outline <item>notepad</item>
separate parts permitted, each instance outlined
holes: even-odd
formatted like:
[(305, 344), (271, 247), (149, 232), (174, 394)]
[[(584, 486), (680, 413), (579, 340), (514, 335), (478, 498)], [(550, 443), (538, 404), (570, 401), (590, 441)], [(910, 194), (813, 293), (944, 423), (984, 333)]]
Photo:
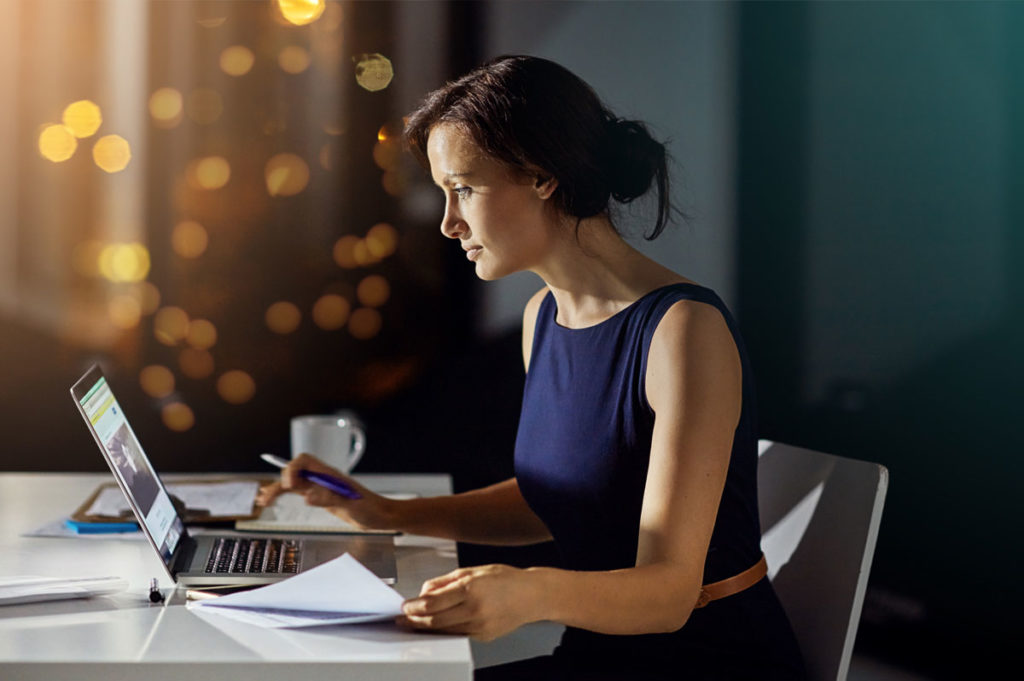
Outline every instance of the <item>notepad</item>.
[[(303, 495), (286, 493), (276, 498), (273, 504), (265, 508), (257, 518), (250, 520), (240, 520), (235, 522), (235, 529), (243, 531), (293, 532), (300, 533), (383, 534), (399, 534), (390, 530), (365, 530), (345, 521), (323, 508), (306, 505)], [(415, 494), (385, 493), (388, 498), (415, 498)]]

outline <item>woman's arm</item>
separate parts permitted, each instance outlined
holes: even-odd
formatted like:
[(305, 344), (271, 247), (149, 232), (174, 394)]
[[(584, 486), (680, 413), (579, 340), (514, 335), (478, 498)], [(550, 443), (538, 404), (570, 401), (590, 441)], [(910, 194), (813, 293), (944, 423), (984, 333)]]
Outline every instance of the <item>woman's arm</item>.
[(463, 569), (426, 583), (421, 596), (406, 603), (405, 617), (410, 626), (471, 634), (484, 640), (501, 635), (529, 621), (550, 620), (602, 633), (631, 634), (674, 631), (685, 624), (697, 600), (703, 577), (703, 567), (724, 484), (741, 404), (741, 369), (738, 353), (723, 317), (714, 307), (686, 300), (671, 307), (656, 329), (648, 355), (647, 397), (656, 415), (650, 460), (640, 522), (640, 536), (635, 567), (605, 572), (577, 572), (548, 568), (518, 570), (502, 565)]
[(527, 505), (520, 492), (516, 478), (511, 479), (486, 487), (451, 496), (407, 500), (396, 504), (393, 527), (407, 533), (447, 538), (462, 542), (498, 545), (526, 545), (550, 540), (551, 536), (546, 526)]
[[(302, 454), (291, 461), (282, 471), (281, 480), (260, 490), (257, 501), (261, 505), (268, 505), (280, 493), (290, 491), (303, 494), (308, 505), (322, 507), (346, 521), (364, 529), (384, 529), (451, 539), (464, 542), (503, 545), (519, 545), (537, 543), (551, 539), (547, 528), (526, 503), (514, 478), (483, 488), (455, 495), (400, 500), (390, 499), (376, 493), (309, 454)], [(302, 470), (324, 473), (341, 479), (359, 494), (359, 499), (348, 499), (299, 477)]]

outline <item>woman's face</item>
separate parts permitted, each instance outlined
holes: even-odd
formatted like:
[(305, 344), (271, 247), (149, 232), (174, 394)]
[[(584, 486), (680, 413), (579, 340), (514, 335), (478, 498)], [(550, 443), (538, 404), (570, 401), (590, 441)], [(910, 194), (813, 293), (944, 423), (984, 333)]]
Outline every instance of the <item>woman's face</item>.
[(432, 128), (427, 141), (427, 154), (433, 179), (445, 194), (445, 211), (440, 230), (447, 237), (460, 240), (469, 260), (475, 263), (477, 276), (485, 280), (493, 280), (515, 272), (535, 268), (549, 250), (551, 236), (554, 232), (547, 201), (557, 184), (552, 180), (537, 184), (534, 178), (512, 178), (505, 167), (484, 154), (465, 133), (452, 124), (438, 124)]

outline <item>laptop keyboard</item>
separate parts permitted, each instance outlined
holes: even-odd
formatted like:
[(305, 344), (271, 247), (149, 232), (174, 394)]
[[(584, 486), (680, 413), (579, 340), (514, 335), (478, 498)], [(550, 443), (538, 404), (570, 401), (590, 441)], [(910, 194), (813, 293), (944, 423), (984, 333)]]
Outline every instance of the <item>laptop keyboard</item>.
[(299, 541), (288, 539), (256, 538), (237, 538), (223, 537), (217, 539), (209, 555), (205, 571), (207, 573), (236, 574), (295, 574), (299, 563), (300, 549)]

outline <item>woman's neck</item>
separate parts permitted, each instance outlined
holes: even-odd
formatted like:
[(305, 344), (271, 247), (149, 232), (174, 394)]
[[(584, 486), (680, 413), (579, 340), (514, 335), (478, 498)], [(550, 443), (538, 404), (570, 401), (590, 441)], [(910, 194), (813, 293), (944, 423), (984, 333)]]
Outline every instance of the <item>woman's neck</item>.
[(623, 240), (605, 215), (581, 220), (577, 231), (574, 219), (558, 231), (561, 236), (545, 258), (533, 271), (543, 279), (554, 295), (558, 309), (558, 324), (572, 328), (580, 328), (599, 323), (612, 316), (647, 293), (662, 286), (688, 280), (647, 257)]

